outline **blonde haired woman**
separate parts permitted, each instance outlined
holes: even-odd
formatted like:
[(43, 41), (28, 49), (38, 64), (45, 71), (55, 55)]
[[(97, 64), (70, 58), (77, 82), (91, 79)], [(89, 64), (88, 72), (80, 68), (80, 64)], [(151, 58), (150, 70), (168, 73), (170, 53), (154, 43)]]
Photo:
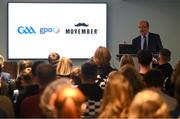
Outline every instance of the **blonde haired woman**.
[(93, 61), (99, 66), (106, 67), (104, 66), (109, 66), (111, 58), (111, 55), (108, 49), (104, 47), (100, 46), (96, 49), (96, 50), (94, 54)]
[(127, 117), (128, 109), (131, 102), (133, 96), (132, 93), (132, 88), (129, 83), (127, 79), (119, 72), (115, 71), (114, 71), (110, 73), (108, 77), (108, 81), (107, 85), (105, 89), (103, 100), (103, 103), (101, 108), (101, 112), (99, 116), (99, 118), (122, 118)]
[(60, 58), (60, 59), (57, 65), (56, 72), (57, 76), (60, 77), (69, 77), (73, 66), (72, 62), (69, 58), (64, 57)]
[(125, 65), (128, 64), (133, 65), (131, 66), (135, 66), (133, 59), (131, 56), (132, 55), (126, 54), (122, 56), (120, 60), (119, 67), (120, 68)]
[(105, 79), (107, 79), (108, 74), (112, 71), (116, 69), (113, 69), (110, 64), (111, 56), (111, 55), (108, 48), (101, 46), (99, 46), (96, 50), (93, 57), (93, 60), (98, 67), (98, 76), (99, 74), (100, 78)]
[(167, 105), (163, 99), (158, 93), (151, 90), (145, 90), (141, 92), (140, 92), (135, 96), (134, 100), (133, 100), (129, 110), (129, 118), (167, 118), (169, 115), (169, 111)]

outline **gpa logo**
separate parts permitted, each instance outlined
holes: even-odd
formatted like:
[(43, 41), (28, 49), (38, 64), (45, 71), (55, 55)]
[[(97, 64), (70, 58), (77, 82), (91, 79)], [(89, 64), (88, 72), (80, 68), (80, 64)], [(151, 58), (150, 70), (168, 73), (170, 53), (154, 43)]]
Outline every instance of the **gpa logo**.
[(33, 27), (29, 26), (20, 26), (20, 28), (19, 26), (17, 30), (19, 34), (36, 34), (35, 29), (34, 31)]
[(40, 28), (40, 34), (53, 33), (59, 34), (58, 33), (60, 32), (60, 28), (58, 27), (51, 27), (49, 28)]

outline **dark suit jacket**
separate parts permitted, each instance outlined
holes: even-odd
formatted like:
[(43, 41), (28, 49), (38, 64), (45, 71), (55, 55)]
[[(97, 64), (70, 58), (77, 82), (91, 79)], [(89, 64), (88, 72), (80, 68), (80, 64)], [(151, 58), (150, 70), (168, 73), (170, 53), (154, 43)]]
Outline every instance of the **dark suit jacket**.
[[(148, 40), (148, 49), (154, 54), (158, 54), (159, 52), (163, 47), (161, 42), (160, 37), (158, 34), (150, 33), (149, 31)], [(141, 36), (137, 36), (139, 37), (134, 38), (132, 41), (133, 46), (135, 47), (137, 51), (141, 49)]]

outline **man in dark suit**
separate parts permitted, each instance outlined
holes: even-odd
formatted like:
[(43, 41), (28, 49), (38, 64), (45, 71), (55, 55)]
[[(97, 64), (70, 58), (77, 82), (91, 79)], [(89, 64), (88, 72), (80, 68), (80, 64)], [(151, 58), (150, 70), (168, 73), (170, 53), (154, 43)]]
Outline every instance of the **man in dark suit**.
[(152, 33), (149, 32), (149, 25), (148, 21), (143, 20), (138, 23), (138, 27), (140, 34), (140, 35), (132, 40), (132, 43), (134, 47), (135, 47), (137, 51), (139, 50), (146, 49), (150, 50), (153, 54), (158, 54), (161, 49), (163, 48), (160, 37), (158, 34)]

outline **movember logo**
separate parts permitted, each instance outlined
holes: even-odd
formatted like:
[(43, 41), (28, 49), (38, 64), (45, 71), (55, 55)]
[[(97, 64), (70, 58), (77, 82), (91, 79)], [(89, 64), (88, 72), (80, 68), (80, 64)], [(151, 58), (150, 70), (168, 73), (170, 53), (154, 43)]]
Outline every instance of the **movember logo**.
[[(78, 23), (73, 25), (76, 27), (80, 27), (78, 28), (69, 28), (65, 30), (65, 34), (72, 34), (70, 35), (75, 34), (82, 34), (91, 35), (89, 34), (93, 35), (97, 35), (98, 33), (98, 29), (96, 28), (88, 28), (89, 24), (83, 23)], [(83, 27), (84, 28), (81, 27), (82, 25)]]
[(90, 25), (88, 24), (83, 23), (79, 23), (74, 25), (77, 27), (84, 26), (84, 27), (88, 27)]

